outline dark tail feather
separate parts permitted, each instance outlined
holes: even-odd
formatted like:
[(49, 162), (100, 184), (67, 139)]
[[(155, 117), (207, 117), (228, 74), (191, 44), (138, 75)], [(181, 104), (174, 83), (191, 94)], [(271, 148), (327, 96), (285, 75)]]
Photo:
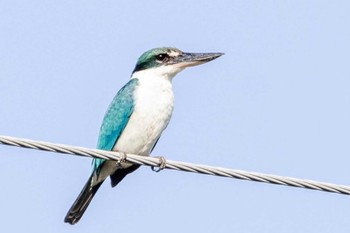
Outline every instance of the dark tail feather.
[(134, 171), (140, 167), (140, 165), (131, 165), (133, 166), (123, 169), (119, 169), (115, 171), (111, 176), (110, 174), (111, 182), (111, 186), (114, 187), (122, 180), (125, 176)]
[(96, 193), (103, 182), (101, 182), (93, 186), (91, 185), (93, 174), (92, 174), (79, 195), (68, 212), (64, 220), (64, 222), (66, 222), (72, 224), (72, 225), (78, 222), (84, 213), (91, 201), (95, 194)]

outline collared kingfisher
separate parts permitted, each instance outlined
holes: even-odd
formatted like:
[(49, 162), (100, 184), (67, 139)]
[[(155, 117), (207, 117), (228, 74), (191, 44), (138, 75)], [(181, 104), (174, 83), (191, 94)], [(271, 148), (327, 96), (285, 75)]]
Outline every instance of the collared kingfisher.
[[(183, 52), (178, 49), (169, 47), (151, 49), (140, 56), (132, 73), (130, 81), (126, 85), (122, 87), (114, 98), (105, 114), (100, 130), (97, 146), (98, 149), (123, 152), (145, 156), (149, 156), (155, 146), (163, 131), (167, 126), (170, 120), (173, 110), (173, 105), (174, 99), (172, 87), (172, 80), (175, 75), (187, 67), (199, 65), (220, 57), (224, 53), (187, 53)], [(64, 221), (73, 224), (77, 223), (80, 219), (97, 191), (105, 179), (109, 176), (111, 180), (112, 187), (114, 187), (128, 174), (136, 170), (140, 166), (128, 163), (121, 165), (115, 161), (100, 159), (93, 159), (92, 165), (93, 169), (92, 173), (86, 184), (68, 212)]]

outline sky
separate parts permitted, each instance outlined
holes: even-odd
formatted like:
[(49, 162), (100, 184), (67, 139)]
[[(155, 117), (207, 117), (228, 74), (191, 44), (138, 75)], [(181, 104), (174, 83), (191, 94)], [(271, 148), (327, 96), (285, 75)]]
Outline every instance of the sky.
[[(225, 52), (224, 56), (204, 65), (186, 69), (173, 79), (175, 106), (171, 121), (152, 154), (174, 160), (308, 179), (339, 184), (350, 185), (350, 122), (349, 62), (350, 46), (350, 3), (346, 1), (207, 1), (174, 0), (170, 1), (46, 1), (2, 0), (0, 6), (0, 134), (91, 148), (95, 148), (102, 119), (110, 102), (119, 89), (127, 82), (138, 58), (144, 51), (154, 47), (173, 46), (187, 52)], [(148, 167), (143, 167), (127, 177), (113, 190), (108, 181), (102, 186), (79, 223), (73, 226), (63, 222), (64, 216), (84, 185), (91, 171), (91, 159), (0, 145), (2, 187), (0, 194), (0, 220), (2, 232), (152, 232), (156, 231), (177, 232), (318, 232), (350, 232), (350, 197), (345, 195), (167, 170), (155, 173)]]

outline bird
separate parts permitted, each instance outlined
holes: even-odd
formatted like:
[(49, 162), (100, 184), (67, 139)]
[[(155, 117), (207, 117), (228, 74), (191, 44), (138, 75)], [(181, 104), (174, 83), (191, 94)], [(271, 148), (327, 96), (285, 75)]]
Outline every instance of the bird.
[[(156, 145), (163, 131), (167, 126), (169, 122), (173, 111), (174, 103), (174, 96), (172, 88), (172, 80), (176, 74), (188, 67), (199, 65), (215, 59), (223, 55), (223, 53), (188, 53), (172, 47), (161, 47), (148, 50), (139, 57), (130, 79), (117, 93), (110, 104), (104, 116), (100, 129), (97, 145), (97, 149), (149, 156)], [(125, 163), (119, 164), (115, 161), (94, 158), (92, 162), (92, 172), (87, 182), (66, 215), (64, 221), (73, 225), (79, 221), (96, 193), (106, 178), (110, 177), (111, 181), (111, 186), (115, 187), (125, 176), (139, 168), (140, 165), (134, 165), (130, 163)]]

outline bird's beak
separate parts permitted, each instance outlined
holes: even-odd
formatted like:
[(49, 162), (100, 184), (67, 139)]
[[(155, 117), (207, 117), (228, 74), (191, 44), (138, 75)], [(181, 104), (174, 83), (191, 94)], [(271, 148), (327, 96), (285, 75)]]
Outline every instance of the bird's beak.
[(176, 64), (176, 66), (183, 68), (199, 65), (210, 61), (215, 59), (225, 54), (223, 53), (183, 53), (173, 59), (170, 64)]

